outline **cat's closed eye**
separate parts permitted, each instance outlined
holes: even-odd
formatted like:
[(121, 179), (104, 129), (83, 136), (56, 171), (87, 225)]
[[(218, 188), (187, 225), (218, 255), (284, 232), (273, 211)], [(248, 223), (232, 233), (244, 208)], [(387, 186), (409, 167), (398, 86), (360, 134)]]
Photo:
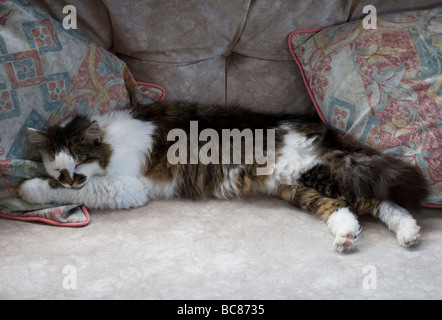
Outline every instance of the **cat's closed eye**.
[(75, 169), (77, 169), (82, 165), (88, 161), (87, 157), (86, 159), (83, 160), (76, 164)]
[(87, 157), (82, 157), (78, 159), (77, 160), (77, 166), (79, 166), (86, 163), (86, 162), (90, 162), (91, 159)]

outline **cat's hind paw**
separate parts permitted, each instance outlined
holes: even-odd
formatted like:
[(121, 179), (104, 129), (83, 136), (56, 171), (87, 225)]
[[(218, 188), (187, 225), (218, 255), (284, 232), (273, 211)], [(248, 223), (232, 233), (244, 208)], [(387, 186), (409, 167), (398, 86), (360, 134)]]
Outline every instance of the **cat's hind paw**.
[(420, 235), (420, 227), (419, 227), (414, 219), (404, 219), (404, 220), (400, 222), (400, 224), (396, 233), (396, 236), (398, 241), (401, 246), (407, 248), (414, 245), (418, 242)]
[(336, 236), (334, 242), (335, 249), (339, 252), (350, 251), (355, 248), (355, 243), (358, 237), (358, 235), (360, 231), (359, 231), (355, 234), (351, 233), (339, 235)]
[(416, 244), (418, 242), (420, 235), (420, 228), (417, 224), (416, 221), (407, 210), (394, 203), (387, 201), (380, 203), (379, 210), (379, 219), (386, 224), (389, 229), (395, 233), (398, 243), (403, 247), (409, 247)]
[(355, 243), (361, 230), (357, 219), (353, 213), (347, 208), (342, 208), (332, 214), (329, 218), (327, 222), (330, 229), (335, 236), (334, 245), (336, 251), (340, 252), (349, 251), (355, 248)]
[(33, 178), (35, 179), (26, 180), (18, 187), (17, 192), (21, 199), (27, 202), (32, 203), (42, 204), (51, 202), (48, 196), (50, 191), (50, 187), (48, 181), (44, 179), (38, 178)]

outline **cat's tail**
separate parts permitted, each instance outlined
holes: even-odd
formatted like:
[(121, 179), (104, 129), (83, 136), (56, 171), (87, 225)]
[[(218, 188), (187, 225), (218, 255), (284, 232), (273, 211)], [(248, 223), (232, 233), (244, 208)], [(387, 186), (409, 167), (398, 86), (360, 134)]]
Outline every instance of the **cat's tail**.
[(384, 155), (374, 150), (368, 149), (360, 149), (359, 151), (348, 153), (336, 158), (330, 165), (332, 175), (337, 181), (341, 189), (351, 193), (354, 198), (375, 199), (381, 202), (389, 200), (409, 210), (417, 209), (429, 194), (429, 186), (427, 180), (419, 170), (418, 168), (401, 160), (389, 155)]

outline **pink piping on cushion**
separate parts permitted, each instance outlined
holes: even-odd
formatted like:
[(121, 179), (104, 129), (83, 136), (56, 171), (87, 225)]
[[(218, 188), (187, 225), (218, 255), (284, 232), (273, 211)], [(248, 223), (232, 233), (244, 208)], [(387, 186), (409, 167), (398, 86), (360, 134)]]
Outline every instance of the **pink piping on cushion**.
[(0, 213), (0, 217), (3, 218), (13, 220), (32, 222), (41, 222), (57, 226), (66, 227), (79, 227), (88, 225), (90, 222), (90, 217), (89, 213), (84, 205), (82, 205), (81, 208), (86, 218), (86, 220), (81, 222), (71, 222), (65, 223), (59, 222), (45, 218), (39, 217), (22, 217), (4, 214)]
[(138, 82), (136, 82), (138, 86), (148, 86), (156, 88), (160, 90), (161, 90), (162, 94), (161, 97), (155, 102), (160, 102), (164, 99), (165, 93), (165, 89), (160, 86), (155, 84), (143, 82), (136, 81)]
[(442, 205), (427, 203), (422, 203), (421, 205), (425, 207), (431, 208), (435, 208), (440, 209), (442, 208)]
[[(325, 28), (316, 28), (318, 29), (313, 29), (294, 31), (289, 34), (288, 41), (289, 48), (292, 55), (299, 68), (305, 85), (313, 103), (317, 112), (321, 119), (324, 124), (329, 127), (317, 103), (312, 90), (311, 89), (307, 80), (304, 70), (300, 61), (294, 52), (292, 41), (292, 37), (296, 34), (311, 33), (317, 33)], [(431, 208), (442, 208), (442, 205), (427, 203), (422, 203), (421, 206)]]
[(316, 33), (324, 29), (325, 28), (315, 28), (317, 29), (313, 29), (294, 31), (289, 34), (288, 41), (289, 48), (292, 55), (299, 68), (305, 85), (313, 103), (317, 112), (321, 119), (324, 124), (328, 127), (328, 125), (317, 103), (312, 90), (311, 89), (308, 82), (302, 65), (300, 61), (294, 52), (293, 44), (292, 43), (292, 39), (293, 35), (297, 34), (310, 33)]

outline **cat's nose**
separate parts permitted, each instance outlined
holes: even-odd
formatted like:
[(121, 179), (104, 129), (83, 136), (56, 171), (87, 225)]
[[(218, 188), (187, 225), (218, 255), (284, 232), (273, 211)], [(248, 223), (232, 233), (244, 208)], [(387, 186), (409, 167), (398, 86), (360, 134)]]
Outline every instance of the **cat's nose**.
[(67, 169), (63, 169), (60, 173), (59, 180), (60, 182), (65, 184), (68, 185), (72, 186), (74, 182), (74, 181), (71, 177), (69, 171)]

